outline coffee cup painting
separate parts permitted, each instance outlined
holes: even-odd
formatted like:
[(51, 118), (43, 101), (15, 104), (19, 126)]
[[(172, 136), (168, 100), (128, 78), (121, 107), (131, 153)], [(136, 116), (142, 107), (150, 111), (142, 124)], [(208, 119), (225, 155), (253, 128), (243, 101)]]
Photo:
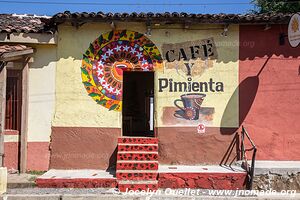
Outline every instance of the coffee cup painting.
[(209, 107), (203, 104), (203, 102), (206, 102), (207, 95), (203, 93), (185, 93), (178, 98), (173, 101), (173, 106), (165, 106), (163, 109), (162, 121), (164, 125), (181, 126), (198, 126), (200, 122), (206, 126), (212, 126), (215, 112), (215, 107)]
[[(190, 94), (185, 94), (181, 95), (181, 99), (177, 99), (174, 101), (174, 105), (180, 109), (175, 111), (174, 116), (178, 118), (183, 118), (189, 120), (198, 120), (199, 118), (199, 111), (201, 107), (201, 105), (206, 95), (205, 94), (197, 93), (188, 93)], [(181, 102), (183, 105), (183, 107), (179, 106), (177, 102)]]

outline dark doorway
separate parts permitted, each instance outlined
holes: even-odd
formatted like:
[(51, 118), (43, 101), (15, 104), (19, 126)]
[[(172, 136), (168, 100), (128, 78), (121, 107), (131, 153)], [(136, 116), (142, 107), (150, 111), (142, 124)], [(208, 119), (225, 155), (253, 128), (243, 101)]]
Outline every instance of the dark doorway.
[(123, 95), (122, 120), (123, 136), (133, 136), (154, 137), (154, 72), (128, 71), (124, 71), (123, 76)]

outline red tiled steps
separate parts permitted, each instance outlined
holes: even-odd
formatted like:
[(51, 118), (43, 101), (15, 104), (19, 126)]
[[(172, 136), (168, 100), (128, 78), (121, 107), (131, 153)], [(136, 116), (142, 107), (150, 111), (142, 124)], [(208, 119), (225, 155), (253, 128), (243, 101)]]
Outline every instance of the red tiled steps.
[(116, 176), (118, 184), (119, 190), (124, 193), (127, 190), (157, 190), (158, 186), (158, 180), (157, 182), (158, 174), (157, 172), (158, 168), (158, 138), (136, 137), (130, 137), (126, 138), (118, 138), (118, 144), (117, 167)]
[(128, 151), (120, 152), (118, 152), (117, 159), (118, 160), (125, 160), (142, 161), (154, 161), (158, 160), (158, 152), (150, 152)]
[(157, 180), (158, 175), (157, 170), (151, 171), (153, 170), (118, 170), (116, 176), (117, 180)]
[(118, 147), (118, 151), (142, 151), (153, 152), (157, 152), (158, 150), (158, 145), (156, 144), (146, 144), (148, 145), (144, 144), (119, 144)]
[(121, 192), (125, 192), (131, 190), (137, 191), (135, 190), (142, 191), (142, 190), (149, 191), (156, 191), (158, 188), (158, 182), (157, 180), (153, 181), (126, 181), (122, 180), (124, 181), (118, 181), (118, 185), (120, 193)]
[(119, 138), (118, 139), (118, 144), (123, 144), (121, 143), (126, 144), (158, 144), (158, 138), (141, 137), (121, 137)]
[(123, 160), (124, 161), (119, 160), (118, 159), (116, 168), (119, 170), (158, 170), (158, 161), (141, 161)]

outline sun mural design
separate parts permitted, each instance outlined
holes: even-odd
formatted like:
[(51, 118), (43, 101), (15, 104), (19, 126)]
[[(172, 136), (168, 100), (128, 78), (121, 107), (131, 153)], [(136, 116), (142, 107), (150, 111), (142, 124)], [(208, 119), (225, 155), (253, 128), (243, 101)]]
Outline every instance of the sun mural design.
[(122, 107), (122, 92), (123, 70), (129, 70), (152, 71), (162, 68), (162, 58), (160, 52), (153, 42), (148, 39), (145, 35), (137, 32), (126, 30), (120, 30), (116, 31), (113, 31), (103, 34), (92, 43), (90, 45), (88, 49), (83, 56), (81, 71), (82, 81), (89, 95), (99, 104), (110, 110), (121, 111)]

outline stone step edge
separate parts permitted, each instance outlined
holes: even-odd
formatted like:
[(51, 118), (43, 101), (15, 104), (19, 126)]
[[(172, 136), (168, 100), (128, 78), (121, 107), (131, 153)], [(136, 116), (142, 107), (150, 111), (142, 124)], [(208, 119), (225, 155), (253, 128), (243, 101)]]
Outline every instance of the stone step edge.
[(147, 144), (133, 143), (118, 143), (118, 145), (123, 146), (158, 146), (158, 144), (155, 144), (151, 143)]
[(158, 138), (118, 138), (117, 143), (127, 144), (131, 143), (129, 144), (158, 144)]
[(116, 170), (116, 174), (121, 173), (158, 173), (158, 170)]
[(120, 163), (133, 163), (131, 164), (138, 163), (148, 163), (146, 164), (150, 163), (148, 164), (155, 163), (159, 164), (157, 160), (151, 160), (147, 161), (143, 160), (117, 160), (117, 164)]
[(159, 139), (156, 137), (145, 137), (131, 136), (122, 136), (117, 138), (128, 139), (126, 138), (131, 139)]
[(153, 151), (155, 152), (151, 151), (118, 151), (118, 154), (126, 154), (124, 153), (129, 154), (131, 153), (132, 154), (158, 154), (158, 151)]
[(117, 183), (120, 184), (158, 184), (158, 181), (156, 180), (118, 180)]

